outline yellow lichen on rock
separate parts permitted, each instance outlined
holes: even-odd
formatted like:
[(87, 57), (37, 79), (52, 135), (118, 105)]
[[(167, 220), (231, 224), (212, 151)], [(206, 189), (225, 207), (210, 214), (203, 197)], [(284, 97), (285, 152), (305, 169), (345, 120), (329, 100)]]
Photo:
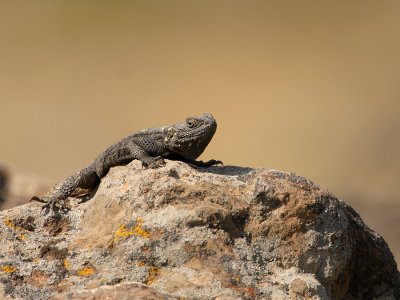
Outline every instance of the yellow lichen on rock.
[(146, 284), (149, 285), (153, 284), (155, 281), (157, 276), (159, 276), (162, 272), (163, 271), (159, 268), (152, 266), (149, 267), (149, 272)]
[(5, 218), (7, 219), (3, 220), (3, 222), (8, 228), (13, 229), (14, 229), (15, 226), (13, 222), (10, 218)]
[(64, 259), (63, 262), (63, 264), (64, 268), (68, 270), (70, 268), (70, 264), (71, 265), (69, 260), (68, 259)]
[(18, 270), (14, 267), (9, 265), (5, 265), (0, 267), (3, 272), (8, 273), (13, 273), (17, 271)]
[(78, 271), (77, 274), (81, 276), (88, 276), (92, 275), (95, 271), (93, 267), (84, 267), (84, 268)]
[(145, 266), (145, 262), (141, 261), (140, 261), (135, 264), (139, 267), (141, 267)]
[(16, 225), (15, 224), (12, 219), (8, 218), (7, 217), (4, 221), (3, 219), (3, 222), (8, 228), (18, 230), (22, 230), (23, 228)]
[[(21, 227), (16, 225), (12, 219), (8, 218), (7, 218), (3, 220), (3, 222), (8, 228), (13, 230), (20, 231), (24, 230), (25, 229)], [(25, 235), (23, 234), (18, 234), (17, 237), (17, 239), (22, 241), (23, 240), (25, 239)]]
[(149, 266), (143, 261), (137, 261), (136, 264), (139, 267), (144, 267), (148, 269), (148, 275), (146, 280), (146, 284), (149, 285), (153, 284), (158, 276), (162, 274), (162, 269), (154, 266)]
[(141, 217), (136, 220), (136, 224), (135, 227), (131, 228), (126, 228), (128, 227), (124, 224), (119, 227), (114, 234), (114, 242), (117, 242), (119, 239), (126, 238), (133, 235), (136, 236), (144, 237), (145, 238), (149, 238), (150, 236), (150, 232), (146, 230), (142, 227), (144, 221)]

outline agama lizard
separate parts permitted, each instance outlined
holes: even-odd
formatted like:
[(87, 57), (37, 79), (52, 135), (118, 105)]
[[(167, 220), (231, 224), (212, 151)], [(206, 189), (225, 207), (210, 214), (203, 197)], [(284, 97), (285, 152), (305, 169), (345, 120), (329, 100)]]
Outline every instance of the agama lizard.
[(69, 196), (73, 196), (79, 190), (94, 190), (100, 182), (101, 178), (107, 174), (111, 167), (126, 164), (136, 159), (141, 161), (144, 168), (157, 168), (165, 165), (164, 159), (178, 160), (201, 167), (207, 167), (218, 164), (222, 164), (221, 161), (212, 159), (206, 162), (196, 160), (205, 149), (211, 140), (216, 130), (217, 126), (216, 121), (211, 114), (206, 113), (199, 116), (193, 117), (188, 117), (185, 122), (180, 123), (167, 127), (145, 129), (129, 136), (112, 145), (105, 150), (88, 166), (77, 173), (70, 176), (53, 187), (42, 199), (36, 196), (31, 199), (39, 202), (46, 203), (43, 207), (44, 210), (53, 212), (59, 209), (66, 209), (65, 201)]

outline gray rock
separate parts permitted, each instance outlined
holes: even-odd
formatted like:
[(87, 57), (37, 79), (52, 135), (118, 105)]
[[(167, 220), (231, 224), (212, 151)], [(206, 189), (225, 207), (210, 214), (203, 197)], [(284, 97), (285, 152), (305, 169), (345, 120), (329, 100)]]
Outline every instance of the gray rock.
[(40, 203), (30, 203), (0, 212), (0, 294), (10, 298), (37, 299), (126, 299), (131, 295), (143, 295), (136, 299), (183, 298), (211, 299), (400, 299), (400, 279), (395, 261), (384, 239), (368, 228), (352, 208), (306, 178), (274, 170), (231, 167), (194, 168), (184, 163), (168, 161), (166, 167), (154, 170), (142, 168), (140, 162), (134, 161), (130, 165), (112, 168), (93, 196), (79, 203), (78, 199), (70, 198), (71, 211), (67, 215), (55, 216), (42, 216)]

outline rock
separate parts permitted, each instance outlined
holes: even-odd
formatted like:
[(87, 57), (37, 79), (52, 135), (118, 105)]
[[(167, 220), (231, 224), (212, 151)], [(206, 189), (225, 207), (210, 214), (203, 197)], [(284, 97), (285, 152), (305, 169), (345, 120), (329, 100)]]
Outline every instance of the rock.
[(8, 209), (9, 208), (26, 203), (31, 199), (32, 195), (37, 194), (41, 194), (48, 190), (51, 186), (51, 181), (47, 179), (24, 172), (15, 167), (1, 163), (0, 164), (0, 210)]
[(76, 291), (72, 291), (66, 294), (58, 294), (50, 298), (53, 300), (71, 299), (94, 300), (109, 300), (113, 299), (124, 300), (131, 300), (133, 295), (135, 296), (135, 299), (157, 300), (164, 299), (177, 299), (179, 298), (168, 296), (168, 295), (156, 292), (155, 290), (143, 284), (135, 282), (125, 282), (120, 284), (108, 285), (104, 285), (91, 289), (80, 290)]
[(352, 208), (306, 178), (274, 170), (229, 167), (195, 168), (181, 162), (167, 161), (167, 166), (155, 170), (142, 168), (140, 162), (134, 161), (128, 165), (112, 168), (91, 199), (85, 199), (79, 205), (77, 199), (70, 198), (71, 211), (65, 215), (43, 216), (40, 203), (30, 203), (0, 212), (0, 292), (9, 297), (25, 299), (124, 299), (142, 293), (145, 299), (171, 298), (224, 299), (400, 299), (400, 278), (395, 261), (385, 241), (363, 223), (360, 217)]

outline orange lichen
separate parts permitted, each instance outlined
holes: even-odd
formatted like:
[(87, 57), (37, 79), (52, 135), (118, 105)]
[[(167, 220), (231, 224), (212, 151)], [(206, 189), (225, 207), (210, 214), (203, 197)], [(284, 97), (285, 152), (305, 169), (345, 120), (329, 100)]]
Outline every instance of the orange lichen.
[(137, 261), (136, 264), (139, 267), (144, 267), (148, 268), (148, 274), (146, 282), (147, 285), (149, 285), (153, 284), (158, 276), (162, 273), (162, 269), (154, 266), (146, 266), (146, 263), (143, 261)]
[(145, 266), (145, 262), (141, 261), (139, 261), (135, 264), (139, 267), (141, 267)]
[(13, 229), (15, 228), (15, 224), (13, 222), (10, 218), (5, 218), (7, 219), (3, 220), (3, 222), (8, 228)]
[(160, 275), (162, 272), (163, 271), (159, 268), (152, 266), (149, 267), (149, 272), (147, 280), (147, 285), (150, 285), (154, 283), (156, 279), (156, 277)]
[(145, 238), (149, 238), (150, 236), (150, 232), (145, 230), (142, 226), (144, 221), (143, 219), (139, 218), (136, 221), (136, 225), (132, 228), (127, 228), (127, 226), (123, 224), (118, 228), (114, 234), (114, 242), (117, 242), (119, 239), (126, 238), (133, 235), (136, 236), (144, 237)]
[(64, 259), (63, 261), (63, 265), (65, 269), (69, 269), (70, 267), (70, 261), (68, 259)]
[(81, 276), (88, 276), (92, 275), (95, 271), (93, 267), (84, 267), (84, 268), (78, 271), (77, 274)]
[(9, 265), (3, 265), (5, 266), (1, 266), (1, 270), (6, 273), (13, 273), (17, 271), (18, 270), (14, 267)]
[(6, 218), (3, 222), (8, 228), (18, 230), (23, 230), (23, 228), (16, 225), (15, 224), (12, 219), (8, 218)]
[[(6, 218), (3, 222), (7, 227), (13, 230), (19, 231), (24, 230), (22, 227), (16, 225), (12, 219), (8, 218)], [(25, 235), (23, 234), (18, 234), (16, 238), (21, 241), (25, 239)]]

